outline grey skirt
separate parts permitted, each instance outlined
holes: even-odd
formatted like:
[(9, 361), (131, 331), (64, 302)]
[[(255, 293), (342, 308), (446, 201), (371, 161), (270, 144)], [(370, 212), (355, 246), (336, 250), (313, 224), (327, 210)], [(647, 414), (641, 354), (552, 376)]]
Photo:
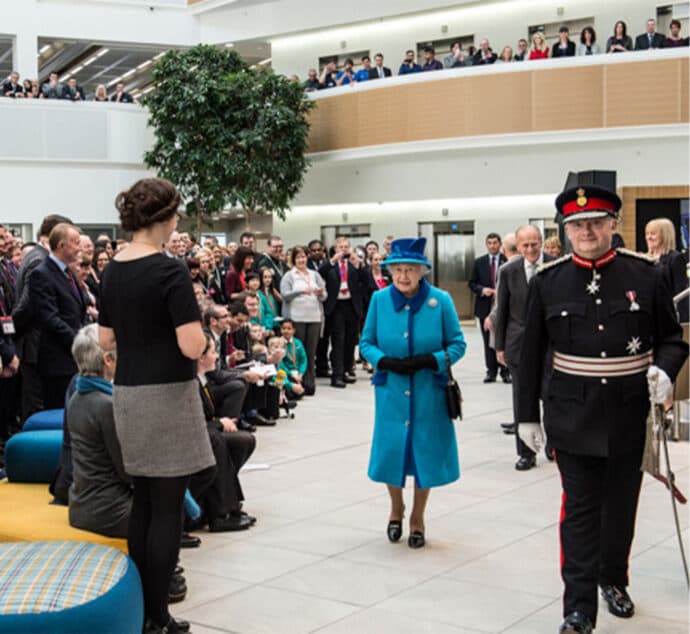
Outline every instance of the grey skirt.
[(113, 401), (115, 428), (120, 443), (125, 471), (129, 476), (158, 477), (174, 477), (192, 474), (214, 465), (215, 459), (212, 452), (197, 381), (193, 379), (189, 381), (162, 384), (135, 386), (114, 385)]

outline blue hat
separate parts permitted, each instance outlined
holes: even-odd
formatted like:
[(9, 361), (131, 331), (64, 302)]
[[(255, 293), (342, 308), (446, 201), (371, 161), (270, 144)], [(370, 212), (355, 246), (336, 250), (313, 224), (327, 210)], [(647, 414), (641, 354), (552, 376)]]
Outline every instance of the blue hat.
[(428, 270), (432, 270), (432, 265), (428, 262), (424, 253), (426, 245), (426, 237), (421, 237), (416, 239), (410, 238), (406, 238), (394, 240), (391, 244), (391, 252), (382, 263), (382, 266), (389, 266), (393, 264), (400, 264), (404, 263), (411, 264), (419, 264), (425, 266)]

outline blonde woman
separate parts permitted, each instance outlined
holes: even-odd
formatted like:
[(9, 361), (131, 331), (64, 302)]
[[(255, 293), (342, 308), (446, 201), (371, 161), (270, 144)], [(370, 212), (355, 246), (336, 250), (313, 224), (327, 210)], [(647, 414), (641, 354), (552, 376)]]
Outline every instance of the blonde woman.
[(94, 97), (94, 101), (99, 102), (107, 102), (108, 100), (105, 86), (103, 84), (99, 84), (96, 89)]
[[(645, 228), (645, 236), (648, 250), (647, 254), (652, 257), (658, 258), (660, 264), (663, 268), (674, 296), (684, 290), (688, 285), (687, 265), (685, 257), (676, 250), (675, 226), (668, 218), (657, 218), (649, 221)], [(686, 300), (677, 305), (681, 323), (688, 323), (688, 301)]]
[(532, 45), (529, 57), (530, 60), (545, 59), (549, 57), (549, 48), (542, 32), (537, 30), (532, 37)]
[(559, 238), (555, 236), (545, 239), (543, 249), (544, 253), (555, 258), (561, 257), (562, 253), (562, 246), (561, 242)]

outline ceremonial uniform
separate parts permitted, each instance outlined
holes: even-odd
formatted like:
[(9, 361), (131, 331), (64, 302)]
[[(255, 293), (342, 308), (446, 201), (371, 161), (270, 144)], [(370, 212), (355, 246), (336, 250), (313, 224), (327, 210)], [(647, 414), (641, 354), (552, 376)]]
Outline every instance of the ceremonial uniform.
[[(564, 616), (579, 612), (596, 624), (597, 608), (597, 585), (624, 590), (628, 583), (628, 561), (642, 476), (640, 468), (645, 439), (645, 422), (650, 407), (646, 374), (652, 364), (674, 379), (688, 354), (674, 311), (670, 289), (659, 267), (646, 257), (623, 249), (611, 250), (594, 261), (571, 254), (543, 266), (530, 284), (519, 374), (521, 389), (518, 405), (518, 418), (523, 423), (540, 421), (539, 401), (547, 351), (553, 362), (544, 397), (544, 426), (562, 476), (563, 502), (560, 524), (562, 576), (565, 584)], [(613, 218), (621, 203), (607, 208), (606, 194), (581, 188), (563, 195), (558, 206), (589, 219), (603, 216), (589, 213), (590, 209), (608, 209)], [(561, 631), (576, 632), (592, 630), (562, 627)], [(603, 199), (590, 203), (589, 199), (601, 195)]]

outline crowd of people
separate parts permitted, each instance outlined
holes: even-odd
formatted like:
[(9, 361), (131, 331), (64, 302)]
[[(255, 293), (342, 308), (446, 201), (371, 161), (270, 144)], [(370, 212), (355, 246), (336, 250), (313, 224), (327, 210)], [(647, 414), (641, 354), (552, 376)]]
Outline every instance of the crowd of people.
[[(36, 79), (25, 79), (21, 81), (20, 74), (16, 71), (12, 71), (2, 84), (1, 93), (4, 97), (20, 99), (56, 99), (72, 101), (83, 101), (87, 100), (84, 89), (78, 82), (76, 77), (72, 76), (64, 83), (60, 81), (56, 72), (51, 72), (48, 79), (42, 84)], [(124, 83), (116, 83), (115, 90), (109, 97), (105, 84), (99, 84), (93, 95), (88, 98), (91, 102), (139, 103), (130, 93), (126, 91)]]
[[(522, 37), (518, 42), (515, 49), (509, 45), (504, 46), (499, 54), (493, 50), (487, 38), (482, 39), (477, 48), (471, 46), (465, 51), (460, 41), (452, 42), (449, 53), (442, 61), (436, 58), (436, 50), (431, 44), (423, 48), (424, 60), (415, 61), (415, 50), (407, 50), (396, 74), (401, 75), (471, 66), (477, 66), (553, 58), (594, 55), (608, 53), (689, 46), (690, 38), (680, 36), (681, 22), (674, 18), (670, 24), (670, 34), (665, 36), (656, 31), (656, 20), (648, 19), (645, 32), (637, 36), (634, 41), (627, 34), (627, 24), (622, 21), (617, 21), (610, 36), (603, 47), (597, 40), (597, 35), (592, 25), (582, 28), (578, 41), (571, 40), (569, 29), (566, 25), (560, 27), (558, 39), (549, 46), (542, 31), (536, 31), (531, 38), (531, 43)], [(342, 70), (337, 70), (335, 62), (326, 63), (320, 74), (312, 67), (303, 86), (307, 92), (359, 83), (393, 76), (392, 70), (384, 65), (384, 55), (376, 53), (373, 66), (369, 55), (364, 55), (360, 61), (362, 67), (355, 71), (353, 59), (347, 57)], [(297, 75), (291, 78), (299, 82)]]

